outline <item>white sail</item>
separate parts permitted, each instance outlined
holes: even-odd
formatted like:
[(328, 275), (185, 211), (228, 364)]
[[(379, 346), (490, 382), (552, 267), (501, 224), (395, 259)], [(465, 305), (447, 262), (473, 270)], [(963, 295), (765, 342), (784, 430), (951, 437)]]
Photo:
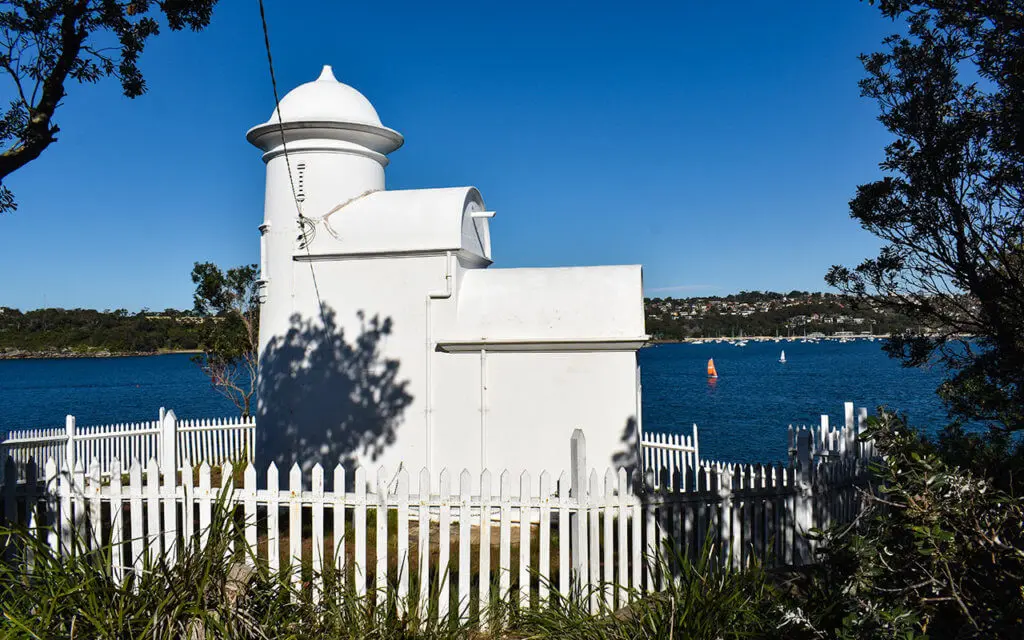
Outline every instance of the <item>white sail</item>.
[(785, 363), (786, 361), (785, 351), (783, 350), (782, 349), (779, 362), (781, 363)]

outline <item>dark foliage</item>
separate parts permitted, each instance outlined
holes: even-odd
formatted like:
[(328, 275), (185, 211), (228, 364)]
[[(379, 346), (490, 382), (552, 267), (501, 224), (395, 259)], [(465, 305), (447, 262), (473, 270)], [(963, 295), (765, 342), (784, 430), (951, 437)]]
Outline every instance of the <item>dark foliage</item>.
[(1024, 130), (1024, 8), (1019, 0), (882, 0), (877, 3), (884, 16), (907, 22), (907, 34), (887, 37), (883, 51), (861, 57), (867, 76), (860, 83), (862, 94), (878, 102), (881, 122), (896, 139), (885, 148), (884, 179), (860, 186), (850, 204), (851, 216), (885, 242), (878, 256), (853, 268), (834, 266), (825, 281), (859, 297), (874, 300), (936, 333), (911, 329), (887, 343), (888, 352), (913, 367), (937, 358), (954, 374), (939, 390), (954, 416), (1007, 430), (1024, 429)]
[(68, 82), (94, 83), (111, 76), (119, 79), (125, 96), (135, 98), (145, 93), (147, 87), (138, 63), (147, 41), (159, 33), (161, 16), (171, 30), (200, 30), (208, 26), (216, 0), (7, 0), (0, 9), (0, 69), (11, 81), (9, 94), (14, 97), (0, 119), (0, 143), (6, 147), (0, 157), (0, 212), (15, 209), (14, 195), (1, 183), (8, 175), (37, 158), (56, 138), (60, 130), (53, 116), (62, 103)]
[[(867, 508), (853, 526), (828, 532), (824, 537), (822, 564), (814, 569), (803, 596), (814, 625), (829, 637), (850, 638), (984, 638), (1024, 638), (1024, 501), (975, 472), (994, 458), (1014, 460), (1017, 472), (1023, 470), (1020, 447), (980, 454), (976, 447), (984, 444), (985, 438), (951, 431), (937, 442), (927, 441), (894, 414), (882, 412), (870, 425), (868, 436), (873, 438), (885, 462), (877, 466), (879, 492), (866, 496)], [(969, 466), (956, 466), (956, 460), (964, 460)]]

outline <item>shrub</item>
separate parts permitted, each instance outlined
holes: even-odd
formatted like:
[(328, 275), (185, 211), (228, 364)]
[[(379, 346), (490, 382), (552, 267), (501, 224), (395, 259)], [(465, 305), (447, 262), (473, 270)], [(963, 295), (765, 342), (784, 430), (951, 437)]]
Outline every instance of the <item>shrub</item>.
[[(873, 438), (884, 461), (873, 468), (879, 482), (876, 494), (866, 496), (866, 509), (852, 525), (822, 534), (821, 564), (812, 570), (805, 597), (816, 627), (840, 638), (962, 638), (967, 637), (1024, 638), (1024, 537), (1022, 533), (1024, 506), (1019, 498), (996, 487), (991, 479), (949, 461), (962, 459), (964, 440), (956, 444), (949, 435), (938, 446), (908, 427), (904, 419), (882, 410), (870, 423), (866, 436)], [(985, 440), (973, 435), (968, 444), (977, 447)]]

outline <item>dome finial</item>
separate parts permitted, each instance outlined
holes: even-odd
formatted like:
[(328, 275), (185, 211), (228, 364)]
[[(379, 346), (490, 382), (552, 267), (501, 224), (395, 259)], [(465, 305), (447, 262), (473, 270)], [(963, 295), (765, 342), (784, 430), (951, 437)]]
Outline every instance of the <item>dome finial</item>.
[(333, 73), (332, 67), (329, 65), (324, 65), (322, 71), (320, 75), (317, 79), (318, 82), (339, 82), (336, 78)]

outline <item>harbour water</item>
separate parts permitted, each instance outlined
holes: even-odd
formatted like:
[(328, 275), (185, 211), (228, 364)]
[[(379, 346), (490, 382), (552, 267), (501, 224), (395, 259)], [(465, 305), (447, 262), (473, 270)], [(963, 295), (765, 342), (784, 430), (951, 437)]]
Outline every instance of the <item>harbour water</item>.
[[(643, 391), (643, 426), (646, 431), (690, 432), (693, 423), (698, 424), (702, 457), (733, 461), (768, 462), (786, 457), (786, 425), (817, 423), (824, 412), (837, 425), (842, 419), (842, 402), (852, 401), (871, 410), (882, 405), (905, 412), (913, 423), (932, 430), (944, 423), (945, 413), (934, 392), (944, 373), (936, 369), (905, 369), (882, 353), (880, 342), (858, 341), (843, 343), (825, 342), (814, 344), (791, 342), (752, 342), (744, 348), (727, 344), (661, 344), (640, 351)], [(182, 417), (214, 417), (235, 415), (234, 405), (215, 391), (187, 354), (121, 358), (0, 361), (0, 430), (61, 426), (67, 413), (76, 415), (79, 425), (154, 420), (161, 406), (172, 408)], [(714, 358), (720, 378), (710, 382), (706, 375), (707, 358)], [(778, 362), (781, 349), (786, 351), (787, 363)]]

